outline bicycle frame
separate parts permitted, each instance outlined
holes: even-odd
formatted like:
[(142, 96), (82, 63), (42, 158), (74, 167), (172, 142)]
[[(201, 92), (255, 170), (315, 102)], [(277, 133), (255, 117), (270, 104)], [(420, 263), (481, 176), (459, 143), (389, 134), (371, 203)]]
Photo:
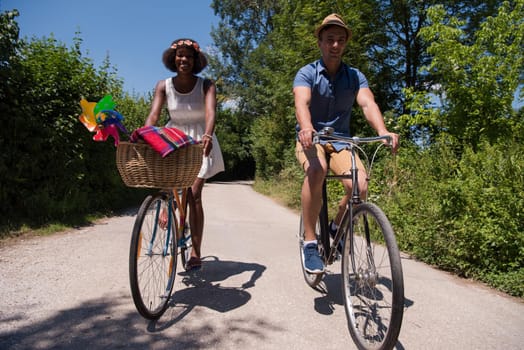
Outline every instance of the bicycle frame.
[[(167, 256), (169, 251), (169, 244), (171, 237), (172, 213), (172, 201), (168, 200), (167, 226), (166, 241), (163, 248), (163, 256)], [(158, 227), (159, 226), (155, 225), (153, 231), (149, 244), (147, 256), (152, 256), (153, 245), (156, 238)], [(162, 210), (160, 201), (157, 204), (155, 216), (155, 222), (158, 222)]]
[[(357, 154), (356, 150), (358, 144), (376, 142), (382, 140), (386, 140), (390, 143), (391, 141), (389, 136), (384, 136), (363, 138), (355, 137), (349, 138), (332, 135), (333, 128), (325, 128), (315, 135), (313, 142), (319, 144), (321, 140), (328, 141), (340, 141), (346, 143), (346, 149), (351, 151), (351, 168), (349, 174), (337, 175), (327, 175), (323, 182), (322, 205), (320, 216), (320, 221), (321, 239), (324, 247), (329, 247), (324, 256), (326, 264), (330, 265), (335, 261), (337, 254), (337, 247), (344, 234), (340, 229), (342, 227), (347, 227), (346, 222), (353, 217), (353, 206), (362, 202), (358, 179), (358, 169), (356, 159)], [(352, 184), (352, 190), (351, 197), (347, 204), (340, 224), (332, 243), (330, 244), (328, 231), (327, 184), (327, 179), (351, 179)], [(349, 224), (349, 232), (346, 233), (345, 241), (351, 243), (350, 251), (352, 251), (353, 245), (353, 226)], [(366, 228), (366, 238), (368, 249), (368, 256), (370, 256), (369, 248), (370, 244), (369, 230)], [(371, 259), (368, 258), (374, 271), (374, 265)], [(353, 254), (351, 259), (354, 259)]]
[[(184, 237), (183, 233), (186, 228), (186, 215), (184, 203), (187, 201), (187, 190), (173, 190), (171, 191), (165, 191), (165, 195), (168, 197), (167, 228), (166, 242), (164, 243), (163, 252), (164, 257), (168, 255), (171, 238), (172, 227), (174, 226), (177, 242), (177, 246), (181, 246), (187, 243), (190, 237)], [(159, 227), (155, 226), (150, 240), (147, 254), (151, 256), (153, 248), (153, 242), (155, 241), (158, 228)], [(174, 206), (178, 208), (180, 212), (180, 222), (173, 222), (173, 216)], [(155, 216), (155, 221), (158, 222), (162, 210), (160, 201), (157, 205)]]

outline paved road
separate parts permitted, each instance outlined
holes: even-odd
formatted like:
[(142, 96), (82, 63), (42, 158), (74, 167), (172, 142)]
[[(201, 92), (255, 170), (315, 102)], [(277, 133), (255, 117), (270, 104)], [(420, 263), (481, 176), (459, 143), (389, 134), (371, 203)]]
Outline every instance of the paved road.
[[(96, 225), (49, 237), (26, 239), (0, 248), (0, 349), (243, 349), (355, 349), (347, 330), (339, 283), (339, 265), (334, 263), (325, 279), (327, 294), (316, 292), (304, 283), (299, 265), (296, 235), (298, 220), (297, 214), (256, 193), (245, 183), (217, 184), (207, 184), (204, 193), (206, 216), (203, 271), (192, 277), (180, 273), (171, 307), (158, 322), (150, 322), (142, 319), (135, 310), (129, 291), (127, 266), (129, 238), (135, 212), (105, 220)], [(456, 278), (405, 257), (403, 261), (406, 303), (404, 320), (397, 349), (524, 349), (524, 302), (501, 294), (475, 283)]]

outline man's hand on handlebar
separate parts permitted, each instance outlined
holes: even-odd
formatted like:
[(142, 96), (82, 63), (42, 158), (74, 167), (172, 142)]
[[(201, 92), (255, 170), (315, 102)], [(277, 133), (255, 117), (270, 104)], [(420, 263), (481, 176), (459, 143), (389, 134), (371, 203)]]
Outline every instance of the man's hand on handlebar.
[(388, 132), (380, 135), (381, 136), (389, 136), (389, 143), (385, 143), (392, 149), (392, 153), (395, 154), (397, 153), (399, 146), (399, 135), (395, 133)]
[(309, 149), (313, 144), (313, 135), (314, 135), (316, 131), (314, 129), (310, 128), (306, 128), (299, 131), (298, 136), (299, 141), (303, 148), (305, 149)]
[[(348, 138), (342, 137), (332, 136), (334, 129), (326, 127), (317, 133), (313, 128), (306, 128), (299, 131), (298, 135), (298, 139), (300, 143), (304, 149), (309, 149), (314, 143), (319, 141), (319, 137), (322, 138), (326, 138), (330, 139), (334, 141), (339, 140), (343, 141), (345, 140), (352, 141), (358, 144), (366, 138), (353, 137)], [(391, 148), (393, 154), (397, 153), (399, 146), (399, 134), (393, 133), (386, 131), (379, 134), (379, 139), (381, 139), (384, 144)]]

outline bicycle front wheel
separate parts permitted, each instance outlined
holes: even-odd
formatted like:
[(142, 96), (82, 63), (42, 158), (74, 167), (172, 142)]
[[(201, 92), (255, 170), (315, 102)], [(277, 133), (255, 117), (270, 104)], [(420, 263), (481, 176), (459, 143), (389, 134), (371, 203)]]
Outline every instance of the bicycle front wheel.
[(133, 230), (130, 248), (129, 265), (130, 283), (133, 300), (137, 309), (142, 316), (150, 320), (158, 319), (166, 310), (173, 288), (176, 271), (177, 255), (175, 230), (176, 225), (174, 218), (169, 195), (162, 193), (145, 198), (138, 212)]
[(179, 191), (175, 194), (176, 206), (176, 210), (174, 210), (175, 219), (177, 223), (177, 233), (178, 231), (177, 240), (177, 246), (180, 252), (182, 266), (185, 267), (191, 256), (192, 247), (191, 230), (189, 219), (189, 204), (192, 199), (192, 195), (191, 188), (187, 188)]
[[(361, 203), (355, 208), (352, 221), (353, 235), (346, 233), (342, 263), (342, 283), (348, 327), (352, 338), (359, 349), (391, 349), (396, 345), (403, 317), (404, 297), (403, 277), (400, 256), (392, 228), (387, 218), (380, 208), (371, 203)], [(344, 227), (349, 228), (350, 219), (346, 218)]]

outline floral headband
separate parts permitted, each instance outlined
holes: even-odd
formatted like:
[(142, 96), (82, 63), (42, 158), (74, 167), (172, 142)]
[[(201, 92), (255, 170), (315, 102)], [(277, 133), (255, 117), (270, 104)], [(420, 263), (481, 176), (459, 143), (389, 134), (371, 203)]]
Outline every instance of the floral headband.
[(172, 44), (170, 48), (175, 50), (180, 47), (184, 46), (188, 47), (192, 47), (197, 53), (200, 53), (200, 48), (199, 44), (195, 41), (188, 39), (183, 39), (185, 40), (180, 40), (175, 43)]

